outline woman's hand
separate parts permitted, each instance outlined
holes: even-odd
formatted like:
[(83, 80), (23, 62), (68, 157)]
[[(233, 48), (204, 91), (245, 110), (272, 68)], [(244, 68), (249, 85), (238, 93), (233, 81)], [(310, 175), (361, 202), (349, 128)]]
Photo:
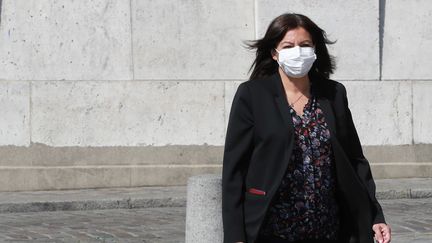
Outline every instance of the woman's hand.
[(375, 238), (378, 242), (379, 243), (389, 243), (391, 240), (391, 231), (390, 227), (387, 224), (381, 223), (377, 224), (374, 224), (372, 228), (375, 233)]

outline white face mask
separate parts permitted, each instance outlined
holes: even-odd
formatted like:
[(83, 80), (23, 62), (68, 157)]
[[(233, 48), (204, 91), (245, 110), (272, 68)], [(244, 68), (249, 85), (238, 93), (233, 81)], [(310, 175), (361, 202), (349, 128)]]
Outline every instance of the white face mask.
[(279, 53), (278, 58), (278, 63), (287, 76), (292, 77), (298, 78), (307, 75), (313, 64), (316, 59), (316, 55), (313, 47), (303, 47), (295, 46), (295, 47), (283, 49), (279, 51), (275, 50)]

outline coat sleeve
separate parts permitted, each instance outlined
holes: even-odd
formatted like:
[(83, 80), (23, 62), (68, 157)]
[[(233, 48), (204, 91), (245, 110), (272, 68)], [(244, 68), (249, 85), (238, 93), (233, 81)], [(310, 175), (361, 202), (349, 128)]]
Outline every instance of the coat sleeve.
[(244, 180), (248, 166), (253, 147), (253, 129), (254, 125), (250, 99), (250, 93), (246, 84), (242, 83), (238, 88), (234, 97), (231, 108), (225, 141), (223, 160), (222, 179), (222, 212), (224, 235), (224, 243), (232, 243), (241, 241), (246, 242), (244, 223), (243, 201), (244, 201)]
[(357, 173), (359, 178), (363, 184), (366, 188), (371, 199), (373, 203), (374, 209), (374, 213), (373, 224), (380, 223), (386, 223), (385, 220), (381, 205), (380, 205), (375, 196), (376, 188), (375, 183), (373, 178), (368, 160), (365, 157), (363, 153), (361, 144), (356, 130), (348, 104), (347, 94), (345, 87), (341, 84), (346, 118), (347, 133), (347, 138), (348, 138), (344, 147), (347, 151), (347, 154), (354, 168)]

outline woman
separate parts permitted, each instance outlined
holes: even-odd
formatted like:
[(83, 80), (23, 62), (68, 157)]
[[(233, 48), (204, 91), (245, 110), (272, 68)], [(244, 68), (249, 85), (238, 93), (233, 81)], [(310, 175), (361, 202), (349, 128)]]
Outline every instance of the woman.
[(330, 44), (322, 30), (306, 16), (298, 14), (284, 14), (273, 20), (262, 39), (252, 42), (249, 47), (256, 49), (256, 58), (252, 66), (253, 70), (250, 79), (239, 86), (233, 100), (226, 137), (223, 162), (222, 189), (222, 203), (224, 234), (224, 243), (245, 242), (251, 243), (328, 242), (372, 243), (374, 238), (379, 242), (390, 243), (390, 228), (385, 222), (381, 207), (375, 196), (375, 184), (371, 174), (369, 163), (363, 154), (360, 142), (353, 123), (344, 86), (336, 81), (329, 80), (329, 75), (334, 71), (334, 63), (327, 50), (326, 44)]

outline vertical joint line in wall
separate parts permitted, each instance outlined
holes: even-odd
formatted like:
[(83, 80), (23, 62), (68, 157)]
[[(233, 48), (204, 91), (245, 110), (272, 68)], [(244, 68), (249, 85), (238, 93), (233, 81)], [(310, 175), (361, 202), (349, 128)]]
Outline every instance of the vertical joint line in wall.
[(129, 1), (130, 5), (130, 39), (131, 51), (130, 56), (131, 54), (132, 76), (132, 80), (135, 80), (135, 75), (134, 54), (133, 36), (133, 14), (132, 1), (134, 0), (131, 0)]
[(413, 145), (415, 144), (414, 131), (415, 131), (414, 126), (414, 90), (413, 85), (414, 87), (414, 81), (411, 80), (410, 82), (411, 90), (411, 131), (411, 137), (412, 139), (411, 144)]
[(0, 0), (0, 26), (1, 24), (2, 10), (2, 0)]
[(226, 102), (227, 98), (226, 95), (227, 85), (227, 81), (223, 81), (224, 85), (223, 93), (224, 101), (224, 110), (223, 114), (224, 118), (224, 135), (226, 135), (227, 129), (227, 125), (226, 127), (227, 121), (227, 114), (226, 116), (227, 111), (227, 107)]
[(382, 76), (383, 56), (383, 49), (384, 35), (385, 15), (385, 10), (386, 0), (379, 0), (379, 80), (382, 80)]
[(33, 145), (32, 144), (32, 123), (31, 125), (32, 119), (32, 108), (33, 110), (32, 103), (32, 81), (29, 81), (29, 113), (28, 117), (29, 121), (28, 120), (29, 134), (29, 146)]
[(257, 15), (258, 17), (257, 10), (257, 1), (259, 0), (254, 0), (254, 5), (253, 3), (254, 9), (254, 17), (253, 15), (254, 21), (254, 38), (257, 39), (258, 39), (258, 35), (257, 31), (258, 32), (257, 28), (258, 24)]
[(0, 25), (1, 27), (1, 23), (2, 11), (2, 0), (0, 0)]

